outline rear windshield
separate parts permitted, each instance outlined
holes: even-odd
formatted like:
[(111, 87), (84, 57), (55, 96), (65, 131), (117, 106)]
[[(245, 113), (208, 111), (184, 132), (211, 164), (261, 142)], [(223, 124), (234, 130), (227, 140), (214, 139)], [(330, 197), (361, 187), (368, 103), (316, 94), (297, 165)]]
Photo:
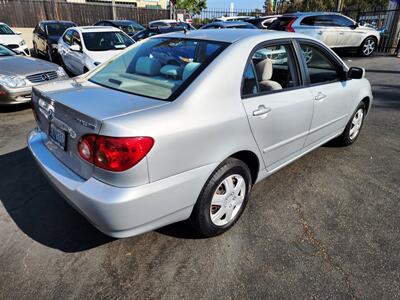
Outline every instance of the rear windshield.
[(74, 27), (75, 25), (71, 23), (53, 23), (55, 24), (50, 24), (46, 25), (46, 29), (48, 36), (62, 36), (66, 29), (67, 29), (71, 27)]
[(269, 27), (268, 29), (272, 30), (285, 31), (286, 31), (288, 24), (294, 19), (296, 19), (293, 17), (280, 17), (274, 21)]
[(186, 87), (190, 82), (194, 80), (209, 63), (229, 44), (224, 43), (191, 39), (161, 38), (152, 38), (135, 45), (125, 53), (105, 65), (89, 79), (91, 82), (114, 89), (142, 96), (163, 100), (171, 101), (177, 97)]
[(86, 32), (88, 33), (83, 33), (83, 37), (86, 48), (90, 51), (100, 51), (117, 50), (121, 50), (126, 48), (134, 43), (131, 38), (130, 38), (125, 34), (121, 32)]

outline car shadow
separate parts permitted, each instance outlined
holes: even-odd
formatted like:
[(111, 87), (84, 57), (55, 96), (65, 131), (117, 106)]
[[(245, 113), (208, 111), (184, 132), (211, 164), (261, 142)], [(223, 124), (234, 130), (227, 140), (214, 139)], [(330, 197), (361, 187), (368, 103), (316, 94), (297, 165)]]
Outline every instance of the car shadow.
[(58, 249), (65, 252), (78, 252), (90, 249), (110, 242), (114, 240), (98, 231), (83, 217), (69, 205), (62, 198), (50, 185), (42, 174), (32, 158), (27, 147), (20, 150), (0, 156), (0, 200), (9, 216), (24, 233), (37, 242), (52, 248)]
[(28, 109), (32, 108), (31, 107), (29, 101), (28, 103), (24, 103), (11, 105), (1, 106), (0, 104), (0, 113), (9, 113), (16, 112)]
[(156, 230), (157, 233), (171, 237), (177, 238), (180, 239), (206, 239), (207, 237), (201, 234), (192, 228), (188, 221), (183, 221), (181, 222), (175, 223), (161, 228)]

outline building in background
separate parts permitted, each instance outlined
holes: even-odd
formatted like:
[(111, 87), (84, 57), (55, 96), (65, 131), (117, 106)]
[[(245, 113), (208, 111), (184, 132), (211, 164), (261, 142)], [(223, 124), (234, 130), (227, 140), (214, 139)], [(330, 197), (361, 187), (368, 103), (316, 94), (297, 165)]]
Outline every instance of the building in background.
[[(131, 5), (135, 7), (144, 8), (166, 9), (167, 9), (169, 2), (169, 0), (115, 0), (115, 4), (126, 4)], [(101, 3), (112, 3), (112, 0), (66, 0), (66, 2), (85, 3), (94, 3), (92, 2)]]

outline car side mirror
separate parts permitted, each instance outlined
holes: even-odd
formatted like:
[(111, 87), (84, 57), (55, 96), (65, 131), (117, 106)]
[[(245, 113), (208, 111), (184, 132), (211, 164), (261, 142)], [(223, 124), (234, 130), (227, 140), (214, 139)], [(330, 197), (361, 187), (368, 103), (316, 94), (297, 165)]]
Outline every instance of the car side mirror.
[(359, 25), (357, 22), (350, 26), (351, 29), (355, 29), (360, 26)]
[(70, 46), (70, 50), (72, 51), (79, 52), (81, 51), (81, 47), (79, 46), (80, 45), (74, 44)]
[(361, 79), (365, 77), (365, 69), (363, 68), (355, 67), (351, 67), (348, 72), (348, 78), (351, 79)]

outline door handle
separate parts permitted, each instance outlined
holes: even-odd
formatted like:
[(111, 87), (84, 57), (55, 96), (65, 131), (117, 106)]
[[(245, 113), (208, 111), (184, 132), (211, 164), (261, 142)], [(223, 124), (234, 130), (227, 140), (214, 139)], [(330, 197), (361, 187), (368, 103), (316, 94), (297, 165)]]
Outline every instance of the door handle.
[(325, 93), (319, 92), (318, 93), (314, 98), (316, 101), (320, 101), (328, 97), (326, 96), (328, 95), (323, 94)]
[(273, 110), (269, 107), (265, 107), (264, 105), (260, 105), (257, 110), (253, 111), (253, 116), (262, 116), (267, 114)]

